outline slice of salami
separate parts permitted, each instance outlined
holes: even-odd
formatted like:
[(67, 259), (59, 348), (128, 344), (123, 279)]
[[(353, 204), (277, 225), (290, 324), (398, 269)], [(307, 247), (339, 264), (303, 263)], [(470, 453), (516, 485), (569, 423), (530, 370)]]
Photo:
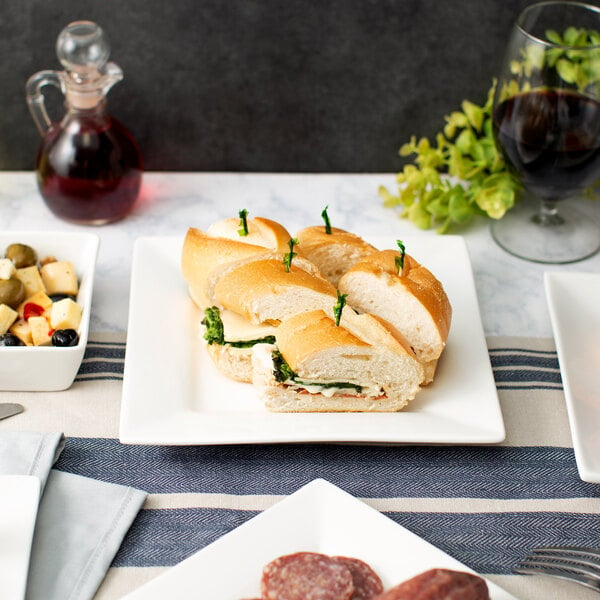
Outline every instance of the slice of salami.
[(381, 579), (367, 563), (361, 560), (352, 557), (336, 556), (334, 559), (350, 570), (353, 580), (354, 590), (351, 600), (372, 600), (379, 594), (383, 592), (383, 585)]
[(442, 569), (431, 569), (412, 578), (390, 589), (379, 596), (374, 600), (489, 600), (489, 594), (486, 582), (479, 576), (464, 572)]
[(354, 589), (352, 575), (349, 569), (339, 562), (324, 554), (308, 552), (299, 552), (293, 554), (282, 556), (272, 561), (264, 567), (261, 583), (263, 600), (351, 600)]

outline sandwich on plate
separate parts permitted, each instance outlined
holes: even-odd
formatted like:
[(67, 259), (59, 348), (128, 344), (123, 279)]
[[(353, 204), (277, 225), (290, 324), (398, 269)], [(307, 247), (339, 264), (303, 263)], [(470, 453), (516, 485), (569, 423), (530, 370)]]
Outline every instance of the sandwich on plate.
[(222, 237), (214, 237), (194, 231), (186, 237), (183, 248), (182, 267), (192, 297), (203, 312), (202, 326), (208, 353), (219, 370), (228, 377), (250, 383), (252, 376), (251, 352), (256, 343), (272, 342), (275, 329), (281, 320), (295, 313), (333, 306), (337, 296), (334, 286), (321, 276), (316, 266), (293, 251), (295, 240), (287, 239), (288, 253), (283, 253), (279, 249), (267, 249)]
[(319, 309), (294, 315), (281, 321), (275, 332), (275, 344), (261, 344), (254, 347), (252, 356), (253, 382), (267, 409), (274, 412), (394, 412), (403, 409), (419, 390), (423, 375), (423, 368), (406, 342), (400, 336), (386, 328), (377, 317), (367, 314), (356, 314), (349, 306), (340, 311)]
[(423, 383), (432, 382), (438, 361), (445, 347), (451, 325), (452, 311), (451, 305), (442, 284), (430, 271), (404, 252), (404, 246), (400, 243), (400, 250), (384, 250), (373, 253), (357, 263), (342, 276), (339, 282), (339, 291), (347, 296), (347, 303), (360, 313), (369, 313), (375, 315), (384, 321), (388, 327), (398, 332), (405, 338), (424, 368), (425, 377)]
[(336, 286), (342, 274), (363, 258), (378, 250), (357, 235), (345, 230), (331, 226), (326, 207), (321, 214), (326, 224), (322, 226), (310, 226), (299, 231), (296, 235), (303, 255), (316, 265), (324, 276)]
[(285, 252), (291, 236), (283, 226), (274, 221), (259, 217), (247, 219), (247, 211), (241, 210), (239, 219), (229, 218), (213, 223), (205, 232), (193, 227), (189, 228), (184, 239), (181, 258), (181, 269), (188, 286), (190, 296), (196, 305), (203, 310), (210, 305), (205, 293), (206, 283), (212, 271), (219, 266), (243, 259), (272, 253)]

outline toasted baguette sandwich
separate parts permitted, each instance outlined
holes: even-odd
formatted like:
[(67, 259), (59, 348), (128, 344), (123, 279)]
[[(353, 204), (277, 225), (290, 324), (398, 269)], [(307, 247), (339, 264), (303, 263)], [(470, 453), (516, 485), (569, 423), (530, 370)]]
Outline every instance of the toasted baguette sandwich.
[(296, 234), (302, 254), (317, 266), (325, 277), (332, 283), (337, 286), (341, 275), (357, 262), (378, 249), (369, 244), (359, 236), (339, 228), (320, 226), (312, 226), (301, 230)]
[(287, 244), (291, 236), (283, 226), (274, 221), (259, 217), (247, 219), (247, 234), (241, 235), (240, 219), (230, 218), (215, 222), (205, 232), (194, 227), (189, 228), (184, 239), (181, 258), (181, 267), (184, 278), (188, 284), (190, 297), (201, 310), (211, 306), (205, 292), (208, 279), (213, 270), (220, 266), (247, 258), (286, 251)]
[(242, 239), (271, 245), (267, 247), (241, 241), (238, 231), (239, 223), (236, 219), (226, 219), (211, 226), (206, 233), (194, 228), (188, 230), (182, 250), (182, 271), (188, 284), (190, 296), (203, 313), (204, 336), (208, 343), (208, 353), (219, 370), (229, 377), (241, 381), (250, 382), (252, 376), (251, 349), (254, 344), (272, 341), (275, 328), (281, 319), (297, 312), (333, 306), (337, 298), (335, 288), (321, 276), (317, 267), (301, 256), (296, 256), (287, 269), (283, 260), (291, 238), (282, 227), (266, 219), (255, 218), (248, 221), (248, 234)]
[(340, 293), (347, 294), (347, 303), (358, 311), (373, 314), (385, 321), (387, 326), (399, 332), (407, 341), (424, 367), (425, 375), (424, 383), (432, 382), (438, 361), (445, 347), (451, 324), (452, 310), (449, 300), (441, 283), (430, 271), (408, 255), (404, 255), (404, 264), (400, 271), (396, 263), (401, 252), (393, 250), (383, 250), (372, 254), (356, 264), (341, 277), (339, 284)]
[(403, 339), (387, 329), (376, 317), (366, 314), (359, 315), (346, 306), (338, 326), (332, 315), (322, 310), (301, 313), (283, 320), (275, 332), (276, 343), (255, 345), (252, 356), (253, 381), (268, 410), (276, 412), (396, 412), (405, 407), (418, 393), (423, 376), (423, 368)]

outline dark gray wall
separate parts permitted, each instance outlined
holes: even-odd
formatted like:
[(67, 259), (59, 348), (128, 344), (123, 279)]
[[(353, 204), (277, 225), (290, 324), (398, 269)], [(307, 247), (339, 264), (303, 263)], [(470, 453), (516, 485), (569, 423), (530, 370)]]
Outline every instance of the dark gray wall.
[(0, 91), (0, 169), (33, 169), (39, 138), (24, 101), (24, 85), (29, 76), (40, 69), (60, 69), (53, 46), (62, 27), (74, 19), (94, 19), (104, 28), (112, 45), (112, 59), (123, 68), (126, 78), (109, 93), (109, 111), (128, 126), (139, 142), (148, 170), (339, 172), (390, 172), (399, 169), (398, 147), (412, 135), (433, 135), (443, 124), (443, 116), (456, 108), (464, 98), (482, 102), (499, 66), (505, 42), (515, 16), (530, 0), (17, 0), (0, 0), (0, 53), (2, 68)]

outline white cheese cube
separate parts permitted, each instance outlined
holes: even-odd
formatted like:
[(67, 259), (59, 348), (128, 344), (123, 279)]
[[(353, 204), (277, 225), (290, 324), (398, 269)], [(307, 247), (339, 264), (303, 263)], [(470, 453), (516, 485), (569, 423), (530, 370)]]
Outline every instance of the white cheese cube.
[(50, 322), (53, 329), (78, 329), (81, 321), (82, 311), (81, 307), (75, 302), (69, 298), (67, 298), (54, 303), (51, 310)]
[(16, 269), (11, 259), (5, 258), (0, 258), (0, 279), (9, 280), (16, 273)]
[(31, 333), (33, 345), (38, 346), (51, 344), (51, 332), (50, 325), (45, 317), (41, 316), (34, 317), (31, 317), (27, 320), (31, 329)]
[(6, 304), (0, 304), (0, 336), (6, 333), (14, 322), (18, 319), (18, 313)]
[(32, 337), (31, 328), (28, 322), (23, 319), (19, 319), (12, 324), (8, 331), (17, 337), (25, 344), (29, 346), (33, 345)]
[(26, 297), (31, 296), (40, 291), (45, 292), (45, 286), (37, 266), (33, 265), (33, 266), (17, 269), (15, 273), (15, 277), (22, 281), (25, 288), (25, 293)]
[(55, 261), (44, 264), (41, 268), (40, 273), (48, 295), (60, 293), (72, 295), (76, 295), (78, 291), (78, 281), (74, 266), (70, 261)]

